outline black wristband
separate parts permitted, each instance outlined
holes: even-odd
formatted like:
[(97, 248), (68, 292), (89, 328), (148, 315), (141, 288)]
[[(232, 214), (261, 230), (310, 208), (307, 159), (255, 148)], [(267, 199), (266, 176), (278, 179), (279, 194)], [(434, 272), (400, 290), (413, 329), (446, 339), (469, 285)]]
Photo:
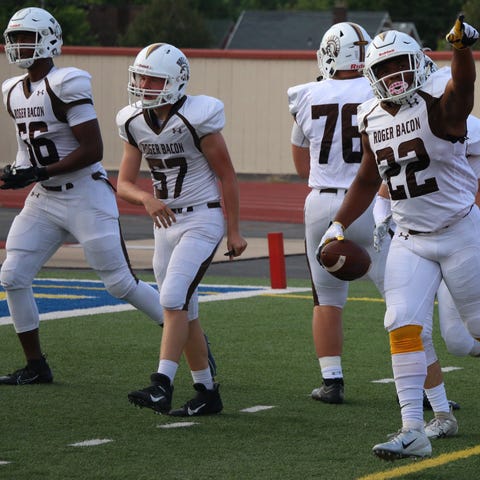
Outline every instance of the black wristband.
[(36, 170), (37, 180), (40, 181), (46, 180), (50, 177), (49, 176), (47, 172), (46, 167), (37, 167)]

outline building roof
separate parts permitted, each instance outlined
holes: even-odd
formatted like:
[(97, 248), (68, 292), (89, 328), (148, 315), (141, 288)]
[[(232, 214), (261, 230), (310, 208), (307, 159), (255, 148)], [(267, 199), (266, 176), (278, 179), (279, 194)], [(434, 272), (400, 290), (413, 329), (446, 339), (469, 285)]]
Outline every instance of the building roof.
[(399, 31), (406, 33), (411, 36), (422, 46), (422, 42), (419, 35), (415, 25), (413, 22), (393, 22), (393, 24), (392, 28)]
[[(318, 50), (323, 33), (335, 23), (342, 20), (334, 20), (334, 12), (330, 10), (326, 11), (261, 11), (247, 10), (241, 14), (226, 43), (225, 49), (253, 49), (276, 50)], [(368, 11), (346, 11), (346, 20), (357, 23), (364, 27), (372, 38), (378, 33), (392, 28), (392, 23), (388, 12)]]

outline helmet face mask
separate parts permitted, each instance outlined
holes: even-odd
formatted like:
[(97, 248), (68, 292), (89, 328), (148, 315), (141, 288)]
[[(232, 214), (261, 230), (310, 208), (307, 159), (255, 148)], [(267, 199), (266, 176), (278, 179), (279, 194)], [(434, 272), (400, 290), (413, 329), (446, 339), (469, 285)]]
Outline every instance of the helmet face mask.
[[(32, 66), (35, 60), (42, 58), (50, 58), (61, 54), (61, 47), (63, 43), (61, 27), (52, 15), (45, 10), (38, 8), (31, 7), (25, 8), (15, 13), (10, 20), (4, 33), (5, 45), (5, 53), (10, 64), (15, 64), (22, 68), (28, 68)], [(29, 34), (30, 39), (26, 42), (24, 41), (25, 35), (21, 35), (22, 33)]]
[(361, 71), (364, 67), (366, 49), (371, 40), (370, 37), (363, 27), (354, 23), (348, 22), (342, 22), (334, 25), (328, 30), (325, 33), (320, 44), (320, 48), (317, 52), (318, 65), (321, 73), (324, 78), (330, 78), (334, 77), (335, 73), (340, 70), (355, 71)]
[[(391, 30), (377, 35), (368, 48), (365, 66), (364, 74), (369, 81), (377, 98), (389, 102), (399, 104), (410, 104), (415, 93), (425, 82), (428, 75), (426, 57), (418, 43), (411, 37), (405, 33)], [(386, 62), (394, 62), (398, 67), (395, 71), (384, 73)]]
[[(187, 86), (190, 74), (189, 62), (185, 56), (180, 50), (173, 46), (168, 44), (157, 43), (148, 46), (141, 50), (135, 59), (134, 64), (129, 67), (129, 82), (127, 87), (130, 105), (146, 109), (159, 107), (164, 105), (173, 104), (183, 97)], [(165, 79), (165, 83), (161, 89), (144, 88), (143, 83), (143, 76)]]

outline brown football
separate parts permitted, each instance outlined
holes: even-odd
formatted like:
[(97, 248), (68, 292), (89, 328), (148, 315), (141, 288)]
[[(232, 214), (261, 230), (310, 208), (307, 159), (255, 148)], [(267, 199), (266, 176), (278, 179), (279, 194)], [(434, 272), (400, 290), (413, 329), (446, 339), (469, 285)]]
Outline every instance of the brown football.
[(365, 275), (368, 271), (371, 265), (371, 259), (366, 249), (360, 245), (348, 239), (342, 240), (335, 240), (328, 243), (322, 248), (317, 258), (322, 267), (326, 269), (330, 274), (341, 280), (348, 281), (357, 279)]

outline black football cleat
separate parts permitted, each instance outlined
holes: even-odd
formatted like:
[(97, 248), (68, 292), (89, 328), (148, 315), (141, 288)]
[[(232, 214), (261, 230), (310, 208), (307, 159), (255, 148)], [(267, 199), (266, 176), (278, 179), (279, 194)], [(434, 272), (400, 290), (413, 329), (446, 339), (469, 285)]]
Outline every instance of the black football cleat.
[(219, 384), (214, 384), (213, 390), (207, 390), (206, 386), (200, 383), (193, 384), (195, 390), (197, 391), (197, 395), (180, 408), (169, 411), (169, 415), (174, 416), (189, 417), (194, 416), (214, 414), (220, 413), (223, 408), (222, 400), (219, 394)]
[(47, 383), (53, 383), (53, 374), (48, 364), (43, 356), (41, 359), (31, 360), (28, 361), (26, 366), (11, 373), (6, 375), (0, 376), (0, 384), (7, 385), (23, 385)]
[(321, 401), (325, 403), (334, 404), (342, 404), (344, 400), (344, 383), (343, 378), (336, 378), (334, 379), (330, 379), (324, 380), (319, 388), (315, 388), (311, 393), (311, 398), (315, 400)]
[(133, 391), (128, 394), (128, 398), (131, 403), (141, 408), (149, 408), (160, 414), (169, 412), (171, 408), (171, 403), (173, 391), (173, 387), (170, 382), (170, 379), (165, 375), (157, 373), (153, 373), (151, 376), (151, 385), (141, 390)]

